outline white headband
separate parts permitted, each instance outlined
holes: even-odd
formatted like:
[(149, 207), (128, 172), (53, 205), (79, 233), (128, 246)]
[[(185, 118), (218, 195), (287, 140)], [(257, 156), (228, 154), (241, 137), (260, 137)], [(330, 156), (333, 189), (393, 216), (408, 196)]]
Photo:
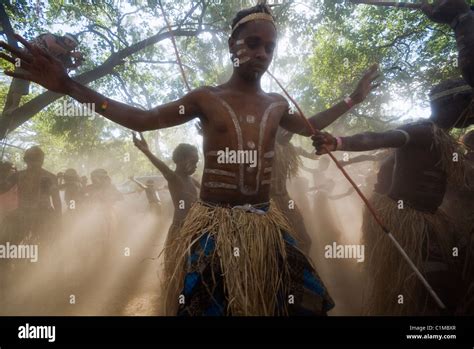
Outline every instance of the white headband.
[(464, 85), (454, 88), (438, 93), (434, 94), (430, 96), (430, 101), (432, 102), (441, 98), (444, 97), (458, 93), (470, 91), (472, 92), (473, 88), (471, 86), (467, 85)]
[(276, 27), (274, 20), (272, 16), (272, 15), (265, 13), (253, 13), (249, 15), (248, 15), (243, 18), (238, 22), (236, 24), (232, 29), (231, 36), (239, 26), (250, 21), (259, 20), (265, 20), (269, 21)]
[(79, 45), (79, 43), (76, 38), (75, 38), (71, 35), (70, 34), (66, 34), (65, 36), (64, 34), (64, 37), (70, 39), (72, 41), (77, 45)]

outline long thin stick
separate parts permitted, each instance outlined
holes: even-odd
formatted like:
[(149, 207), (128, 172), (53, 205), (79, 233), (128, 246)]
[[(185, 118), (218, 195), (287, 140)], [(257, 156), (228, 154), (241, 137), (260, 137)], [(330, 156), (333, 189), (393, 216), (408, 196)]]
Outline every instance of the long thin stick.
[(160, 0), (159, 4), (165, 21), (171, 38), (175, 53), (181, 73), (183, 80), (187, 88), (188, 92), (192, 90), (191, 89), (187, 79), (179, 53), (176, 42), (174, 34), (173, 34), (171, 26), (167, 18), (166, 13), (162, 4)]
[(421, 9), (421, 4), (410, 3), (398, 2), (392, 2), (376, 0), (351, 0), (352, 3), (357, 4), (362, 4), (379, 6), (390, 7), (404, 8), (415, 9)]
[[(397, 249), (415, 273), (424, 286), (440, 308), (444, 310), (446, 307), (428, 282), (398, 242), (393, 235), (385, 226), (368, 200), (350, 176), (330, 151), (327, 151), (327, 153), (342, 173), (354, 188), (365, 204), (376, 221), (394, 244)], [(268, 70), (267, 72), (275, 81), (297, 109), (300, 115), (305, 122), (312, 133), (314, 135), (317, 131), (309, 121), (297, 103), (289, 94), (281, 84)]]

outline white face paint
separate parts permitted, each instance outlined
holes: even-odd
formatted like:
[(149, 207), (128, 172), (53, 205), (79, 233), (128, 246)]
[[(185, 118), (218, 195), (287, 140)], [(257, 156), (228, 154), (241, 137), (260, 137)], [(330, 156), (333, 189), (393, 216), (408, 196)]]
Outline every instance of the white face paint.
[(246, 56), (242, 56), (239, 60), (240, 65), (241, 64), (244, 64), (248, 62), (249, 60), (250, 62), (250, 57)]
[[(239, 65), (247, 63), (249, 60), (250, 62), (250, 57), (244, 54), (248, 51), (247, 50), (246, 48), (240, 48), (236, 53), (236, 55), (239, 60)], [(236, 46), (240, 46), (245, 45), (245, 41), (242, 39), (236, 41)]]
[(236, 55), (238, 59), (239, 65), (247, 63), (250, 59), (251, 58), (244, 54), (248, 51), (244, 48), (239, 50), (236, 53)]

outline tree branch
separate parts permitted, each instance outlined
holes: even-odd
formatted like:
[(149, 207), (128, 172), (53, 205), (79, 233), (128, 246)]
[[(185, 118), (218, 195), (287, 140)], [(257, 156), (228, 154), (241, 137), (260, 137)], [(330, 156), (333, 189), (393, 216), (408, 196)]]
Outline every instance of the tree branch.
[(132, 96), (129, 92), (124, 81), (121, 77), (117, 72), (112, 73), (112, 74), (119, 82), (121, 86), (123, 91), (127, 98), (130, 104), (140, 109), (144, 109), (143, 106), (135, 102)]
[(88, 32), (90, 32), (100, 37), (106, 41), (110, 47), (112, 53), (116, 52), (114, 43), (108, 38), (106, 36), (94, 29), (93, 30), (93, 26), (87, 26), (88, 30), (84, 31), (81, 32), (81, 34)]
[[(86, 85), (107, 75), (112, 74), (115, 67), (123, 63), (126, 58), (142, 50), (147, 47), (155, 44), (169, 38), (172, 34), (177, 37), (190, 37), (197, 36), (202, 33), (207, 31), (203, 29), (202, 31), (198, 30), (193, 31), (181, 30), (173, 30), (171, 33), (167, 31), (162, 33), (161, 30), (159, 33), (110, 55), (110, 57), (101, 65), (87, 72), (80, 74), (72, 79), (84, 85)], [(7, 128), (11, 131), (17, 128), (30, 119), (44, 108), (64, 95), (47, 91), (29, 101), (20, 107), (15, 109), (10, 115), (12, 120), (10, 128), (4, 119), (0, 120), (0, 139), (4, 139)]]
[(3, 32), (6, 35), (8, 44), (18, 49), (19, 47), (17, 41), (14, 36), (14, 31), (12, 27), (8, 16), (5, 10), (3, 3), (0, 3), (0, 24), (1, 22), (3, 28)]
[[(157, 64), (180, 64), (175, 60), (171, 60), (165, 61), (155, 60), (135, 59), (137, 60), (131, 60), (128, 62), (132, 64), (135, 63), (140, 63)], [(182, 65), (188, 69), (193, 69), (188, 65), (184, 64)]]
[(376, 47), (376, 49), (380, 49), (392, 47), (400, 40), (404, 39), (420, 31), (419, 29), (415, 29), (402, 34), (401, 34), (397, 36), (390, 42), (386, 44), (382, 45)]

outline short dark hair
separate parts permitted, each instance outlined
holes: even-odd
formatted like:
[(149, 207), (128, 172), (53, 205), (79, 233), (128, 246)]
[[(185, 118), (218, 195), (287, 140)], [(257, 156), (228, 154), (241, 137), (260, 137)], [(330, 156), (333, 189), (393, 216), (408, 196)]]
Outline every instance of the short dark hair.
[(90, 175), (92, 178), (92, 176), (99, 177), (104, 177), (108, 176), (107, 170), (100, 168), (97, 169), (93, 170)]
[(184, 143), (180, 143), (174, 150), (172, 156), (172, 160), (176, 163), (180, 162), (181, 161), (187, 156), (191, 153), (195, 152), (197, 153), (198, 151), (196, 147), (192, 145)]
[(43, 161), (44, 161), (45, 154), (39, 146), (32, 146), (25, 151), (24, 156), (24, 160), (25, 162), (38, 160)]
[[(273, 16), (272, 12), (269, 6), (264, 3), (266, 2), (262, 2), (255, 6), (241, 10), (235, 16), (232, 21), (232, 30), (238, 22), (245, 17), (251, 14), (258, 13), (263, 13), (268, 14)], [(240, 26), (232, 33), (231, 37), (236, 38), (241, 30), (245, 25), (247, 23), (245, 23)]]

